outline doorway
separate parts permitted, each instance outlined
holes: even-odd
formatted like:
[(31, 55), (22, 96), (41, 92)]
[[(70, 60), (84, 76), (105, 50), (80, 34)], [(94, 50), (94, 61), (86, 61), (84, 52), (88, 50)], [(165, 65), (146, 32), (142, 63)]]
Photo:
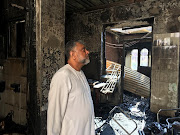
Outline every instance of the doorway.
[(153, 18), (149, 18), (147, 19), (135, 20), (124, 22), (120, 22), (112, 24), (106, 24), (104, 28), (104, 30), (102, 34), (102, 41), (101, 64), (102, 74), (111, 74), (113, 69), (114, 70), (118, 70), (114, 66), (115, 64), (119, 66), (119, 68), (118, 69), (121, 77), (119, 78), (120, 84), (120, 96), (122, 103), (123, 101), (123, 94), (124, 90), (143, 97), (150, 97), (150, 89), (151, 67), (151, 62), (152, 56), (151, 58), (153, 35)]

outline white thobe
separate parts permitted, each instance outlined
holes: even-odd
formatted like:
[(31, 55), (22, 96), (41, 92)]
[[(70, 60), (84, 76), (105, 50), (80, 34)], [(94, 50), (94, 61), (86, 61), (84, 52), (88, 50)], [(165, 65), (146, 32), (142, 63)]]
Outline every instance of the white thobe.
[(50, 135), (95, 135), (94, 116), (94, 109), (92, 100), (89, 86), (85, 76), (82, 70), (81, 71), (77, 71), (68, 64), (67, 64), (57, 71), (57, 72), (53, 77), (50, 85), (50, 89), (48, 97), (48, 102), (47, 123), (47, 134)]

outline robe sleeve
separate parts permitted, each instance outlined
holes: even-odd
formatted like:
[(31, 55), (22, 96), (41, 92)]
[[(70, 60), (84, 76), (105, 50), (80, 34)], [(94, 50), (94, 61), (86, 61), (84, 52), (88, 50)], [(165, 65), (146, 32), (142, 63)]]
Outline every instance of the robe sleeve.
[(50, 85), (50, 89), (48, 97), (48, 104), (47, 121), (47, 135), (60, 135), (61, 131), (62, 123), (65, 113), (67, 105), (68, 97), (69, 92), (71, 88), (71, 83), (69, 78), (67, 74), (63, 73), (59, 72), (61, 73), (58, 73), (53, 77)]

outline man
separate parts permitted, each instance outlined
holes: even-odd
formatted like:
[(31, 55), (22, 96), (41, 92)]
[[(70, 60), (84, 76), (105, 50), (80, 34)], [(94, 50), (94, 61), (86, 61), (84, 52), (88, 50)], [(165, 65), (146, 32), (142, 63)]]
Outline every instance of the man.
[(89, 86), (85, 76), (81, 68), (90, 62), (88, 54), (89, 54), (84, 45), (81, 41), (71, 41), (66, 44), (66, 55), (68, 60), (68, 64), (67, 64), (57, 71), (53, 77), (51, 82), (48, 100), (47, 126), (47, 134), (50, 135), (95, 135), (94, 118), (94, 109), (92, 100)]

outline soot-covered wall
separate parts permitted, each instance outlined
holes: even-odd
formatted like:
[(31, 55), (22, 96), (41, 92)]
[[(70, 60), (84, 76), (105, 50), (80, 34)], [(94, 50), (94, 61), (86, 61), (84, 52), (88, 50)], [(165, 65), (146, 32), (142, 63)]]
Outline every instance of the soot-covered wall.
[[(103, 30), (103, 25), (117, 22), (125, 26), (129, 26), (133, 25), (132, 21), (147, 18), (154, 18), (153, 29), (153, 34), (158, 34), (180, 32), (180, 0), (148, 0), (140, 2), (134, 3), (127, 5), (121, 5), (113, 7), (89, 12), (73, 14), (67, 18), (66, 23), (66, 39), (70, 40), (71, 39), (82, 39), (86, 42), (88, 47), (91, 52), (96, 52), (100, 57), (101, 53), (101, 33)], [(159, 105), (159, 99), (157, 103), (151, 102), (151, 109), (156, 112), (161, 108), (169, 108), (163, 100), (163, 105)], [(155, 79), (154, 73), (157, 71), (165, 73), (166, 71), (159, 69), (154, 67), (151, 72), (152, 73), (151, 78), (152, 80)], [(152, 65), (155, 65), (160, 58), (156, 58), (156, 52), (153, 52), (152, 61)], [(176, 59), (174, 64), (178, 66), (179, 62), (178, 57), (173, 58)], [(161, 51), (161, 47), (153, 46), (152, 52), (157, 48)], [(90, 69), (88, 70), (92, 70), (91, 74), (96, 74), (95, 76), (99, 75), (94, 72), (97, 69)], [(175, 83), (178, 89), (178, 82), (179, 77), (176, 77)], [(163, 90), (158, 87), (156, 90), (161, 91), (158, 93), (163, 93)], [(156, 80), (159, 86), (161, 84), (161, 80)], [(167, 55), (173, 51), (171, 48), (166, 55)], [(176, 105), (172, 107), (177, 107), (177, 102), (178, 100), (176, 96)], [(168, 69), (168, 73), (174, 72), (170, 69)], [(100, 59), (95, 60), (100, 63)], [(179, 69), (177, 69), (178, 75), (179, 73)], [(153, 80), (151, 85), (154, 85)], [(168, 83), (173, 83), (171, 82), (165, 82)], [(171, 100), (168, 101), (171, 102)]]
[(65, 48), (64, 42), (65, 34), (65, 5), (64, 1), (60, 0), (56, 1), (40, 0), (37, 1), (33, 0), (27, 0), (27, 6), (29, 10), (26, 17), (27, 23), (26, 31), (28, 35), (27, 36), (27, 42), (28, 48), (27, 46), (28, 56), (28, 78), (29, 96), (28, 117), (29, 131), (33, 134), (43, 135), (47, 134), (46, 125), (48, 101), (48, 94), (51, 80), (55, 72), (65, 64), (65, 56), (64, 52)]

